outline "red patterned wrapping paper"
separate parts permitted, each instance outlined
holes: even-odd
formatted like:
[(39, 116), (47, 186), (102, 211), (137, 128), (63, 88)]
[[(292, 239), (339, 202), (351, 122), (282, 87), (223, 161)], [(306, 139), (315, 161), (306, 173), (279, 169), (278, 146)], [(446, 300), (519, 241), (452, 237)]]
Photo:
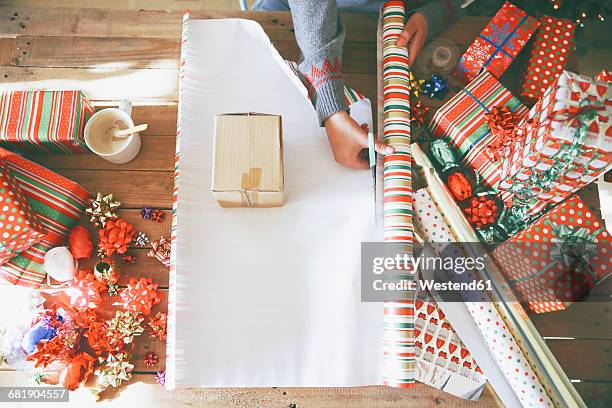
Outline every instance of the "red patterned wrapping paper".
[(461, 57), (453, 73), (458, 78), (467, 84), (476, 77), (485, 69), (498, 78), (503, 74), (532, 36), (540, 23), (534, 18), (529, 16), (522, 10), (507, 1), (495, 15), (484, 29)]
[(610, 83), (597, 81), (564, 70), (557, 81), (533, 107), (519, 127), (509, 154), (504, 160), (499, 186), (500, 196), (509, 206), (512, 202), (513, 193), (520, 191), (530, 200), (529, 214), (537, 214), (550, 203), (557, 204), (582, 187), (594, 181), (612, 165), (612, 101), (610, 97)]
[(44, 256), (47, 251), (56, 246), (64, 245), (70, 229), (77, 224), (85, 208), (90, 197), (89, 193), (81, 186), (16, 154), (0, 148), (0, 158), (6, 162), (11, 174), (23, 192), (34, 212), (38, 217), (45, 230), (46, 234), (42, 240), (0, 266), (0, 277), (11, 283), (26, 286), (37, 287), (44, 281), (45, 275), (43, 268)]
[(527, 114), (528, 109), (488, 71), (484, 71), (466, 87), (438, 109), (429, 126), (434, 136), (448, 138), (452, 145), (457, 151), (462, 164), (477, 171), (491, 187), (496, 187), (500, 179), (502, 162), (493, 159), (488, 153), (487, 147), (495, 138), (487, 122), (486, 114), (496, 107), (506, 106), (520, 118)]
[[(603, 222), (592, 213), (578, 196), (574, 195), (569, 199), (548, 212), (531, 225), (496, 248), (492, 254), (509, 280), (512, 287), (519, 293), (534, 312), (542, 313), (565, 309), (575, 301), (583, 297), (591, 288), (612, 271), (612, 260), (607, 252), (610, 247), (611, 240)], [(582, 261), (578, 263), (575, 271), (571, 272), (568, 265), (573, 259), (563, 256), (563, 244), (576, 241), (580, 237), (593, 245), (591, 253), (584, 256)]]
[(574, 34), (576, 26), (571, 20), (554, 18), (549, 16), (543, 16), (540, 20), (540, 27), (534, 37), (531, 53), (521, 85), (521, 95), (524, 99), (532, 101), (539, 99), (550, 86), (560, 75), (567, 65), (568, 58), (574, 47)]
[(612, 82), (612, 73), (606, 69), (605, 69), (596, 75), (594, 79), (598, 81)]
[(464, 399), (473, 400), (478, 399), (486, 383), (486, 378), (472, 356), (432, 297), (427, 292), (419, 291), (415, 303), (415, 343), (417, 351), (417, 380)]
[(85, 153), (89, 152), (84, 140), (84, 128), (87, 121), (94, 113), (94, 108), (81, 91), (12, 91), (1, 93), (0, 98), (0, 146), (8, 148), (16, 148), (23, 151), (43, 153)]
[(32, 210), (21, 189), (11, 175), (6, 163), (0, 159), (0, 265), (1, 265), (21, 252), (38, 242), (44, 237), (44, 230), (37, 215)]

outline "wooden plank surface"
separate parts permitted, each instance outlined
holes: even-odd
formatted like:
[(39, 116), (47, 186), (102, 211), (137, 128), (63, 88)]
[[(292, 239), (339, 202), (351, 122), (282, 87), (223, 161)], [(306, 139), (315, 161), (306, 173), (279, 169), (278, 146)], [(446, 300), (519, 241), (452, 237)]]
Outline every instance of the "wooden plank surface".
[[(24, 35), (37, 36), (121, 37), (140, 38), (181, 38), (183, 12), (155, 10), (122, 10), (95, 8), (38, 8), (7, 6), (0, 6), (0, 37), (11, 38)], [(192, 19), (209, 18), (242, 18), (256, 20), (272, 38), (285, 36), (293, 32), (293, 23), (289, 12), (266, 12), (214, 11), (192, 11), (190, 15)], [(375, 38), (378, 16), (370, 13), (341, 13), (347, 32), (346, 40), (370, 42)]]
[[(32, 159), (82, 184), (91, 191), (112, 192), (125, 204), (121, 215), (153, 239), (169, 234), (175, 132), (176, 128), (178, 75), (177, 68), (178, 45), (181, 29), (181, 12), (121, 10), (86, 8), (63, 9), (0, 6), (0, 79), (3, 89), (38, 88), (50, 87), (56, 89), (81, 88), (92, 98), (97, 109), (117, 105), (120, 98), (127, 97), (134, 101), (133, 117), (136, 123), (149, 123), (149, 129), (143, 133), (143, 148), (137, 160), (123, 166), (112, 165), (92, 155), (32, 155)], [(160, 342), (144, 341), (136, 350), (138, 375), (130, 386), (119, 390), (117, 402), (143, 404), (143, 394), (150, 395), (156, 406), (177, 406), (200, 405), (224, 407), (243, 406), (287, 406), (338, 407), (445, 406), (494, 406), (499, 403), (489, 386), (478, 403), (468, 403), (420, 384), (411, 390), (399, 390), (382, 387), (366, 387), (335, 389), (320, 388), (184, 390), (166, 393), (152, 383), (152, 370), (142, 366), (141, 357), (148, 351), (164, 352)], [(533, 316), (534, 322), (544, 336), (566, 338), (548, 340), (551, 349), (571, 377), (581, 381), (575, 386), (592, 407), (609, 406), (612, 401), (609, 379), (612, 362), (608, 340), (612, 338), (609, 303), (579, 303), (562, 312)], [(343, 18), (347, 29), (344, 69), (349, 84), (376, 101), (375, 60), (376, 16), (344, 14)], [(240, 17), (257, 19), (284, 57), (296, 59), (299, 51), (294, 39), (292, 20), (288, 13), (262, 13), (192, 12), (192, 18)], [(131, 277), (152, 277), (166, 292), (168, 285), (167, 268), (145, 254), (149, 248), (130, 248), (128, 252), (137, 256), (137, 264), (123, 266), (120, 285), (125, 285)], [(451, 39), (462, 52), (486, 23), (487, 18), (465, 18), (445, 31), (441, 36)], [(166, 219), (160, 224), (142, 220), (138, 212), (144, 204), (165, 209)], [(22, 373), (0, 372), (0, 384), (17, 384)], [(424, 99), (426, 105), (439, 106), (443, 101)], [(510, 74), (501, 81), (516, 82), (516, 74)], [(158, 308), (165, 310), (167, 298)], [(587, 349), (591, 355), (582, 358)], [(451, 86), (460, 86), (451, 79)]]

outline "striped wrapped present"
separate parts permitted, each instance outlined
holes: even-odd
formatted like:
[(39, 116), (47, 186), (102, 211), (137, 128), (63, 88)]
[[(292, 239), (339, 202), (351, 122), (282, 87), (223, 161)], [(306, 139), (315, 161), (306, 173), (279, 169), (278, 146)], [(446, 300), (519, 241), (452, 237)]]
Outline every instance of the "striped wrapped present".
[(88, 192), (77, 184), (55, 173), (25, 159), (16, 154), (0, 148), (0, 158), (6, 162), (12, 176), (16, 181), (45, 230), (46, 234), (42, 240), (0, 266), (0, 277), (11, 283), (26, 286), (37, 287), (44, 281), (45, 275), (43, 268), (44, 255), (46, 251), (56, 246), (64, 245), (70, 229), (77, 224), (88, 202), (90, 196)]
[(529, 40), (539, 26), (538, 19), (528, 16), (524, 11), (506, 1), (504, 4), (461, 57), (453, 73), (458, 78), (467, 84), (485, 70), (491, 72), (497, 79), (503, 74)]
[(434, 116), (430, 124), (430, 128), (434, 136), (448, 138), (451, 144), (457, 151), (462, 164), (476, 171), (481, 175), (488, 185), (495, 188), (499, 182), (502, 165), (501, 160), (494, 161), (487, 150), (487, 146), (496, 139), (487, 123), (486, 115), (496, 107), (506, 106), (520, 118), (527, 114), (527, 108), (490, 73), (485, 70), (474, 80), (439, 109)]
[(84, 128), (87, 121), (93, 114), (94, 110), (91, 104), (80, 91), (12, 91), (3, 93), (0, 97), (0, 146), (11, 149), (17, 149), (30, 152), (55, 153), (85, 153), (89, 152), (84, 140)]
[(519, 192), (530, 201), (528, 214), (536, 214), (548, 204), (558, 204), (574, 192), (593, 181), (612, 167), (612, 116), (611, 83), (598, 81), (565, 70), (556, 82), (532, 108), (519, 126), (510, 155), (504, 159), (499, 188), (501, 197), (508, 205), (511, 201), (513, 193)]

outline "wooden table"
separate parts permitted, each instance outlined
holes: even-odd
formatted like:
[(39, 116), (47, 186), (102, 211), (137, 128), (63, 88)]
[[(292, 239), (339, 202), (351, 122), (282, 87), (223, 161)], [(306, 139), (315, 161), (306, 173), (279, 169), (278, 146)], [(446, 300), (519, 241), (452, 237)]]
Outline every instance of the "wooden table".
[[(120, 98), (130, 98), (134, 103), (134, 123), (149, 123), (149, 129), (143, 133), (142, 151), (136, 160), (121, 166), (111, 164), (92, 155), (36, 155), (29, 158), (80, 183), (92, 192), (113, 193), (123, 204), (121, 215), (153, 239), (170, 234), (178, 85), (178, 64), (182, 14), (176, 12), (112, 10), (106, 9), (0, 7), (0, 89), (52, 88), (81, 89), (93, 100), (96, 107), (117, 106)], [(487, 387), (478, 402), (469, 403), (419, 383), (409, 391), (376, 386), (353, 388), (196, 389), (167, 392), (153, 382), (155, 369), (145, 367), (141, 358), (148, 351), (156, 351), (163, 360), (165, 352), (163, 343), (147, 340), (135, 350), (136, 374), (128, 386), (118, 390), (112, 402), (143, 404), (154, 406), (187, 406), (234, 407), (243, 406), (288, 407), (294, 404), (298, 407), (387, 407), (410, 406), (487, 407), (501, 405), (491, 388)], [(610, 319), (610, 303), (577, 303), (565, 312), (534, 316), (533, 320), (543, 336), (551, 338), (547, 342), (570, 378), (580, 380), (575, 386), (591, 407), (611, 406), (612, 398), (610, 383), (612, 379), (612, 327)], [(344, 15), (347, 32), (344, 59), (344, 70), (346, 81), (374, 101), (376, 97), (376, 15)], [(298, 56), (290, 15), (285, 13), (219, 12), (193, 12), (191, 18), (213, 18), (238, 17), (254, 19), (260, 23), (284, 57), (296, 60)], [(146, 248), (130, 248), (138, 259), (136, 264), (124, 268), (121, 284), (133, 277), (151, 277), (167, 292), (169, 271), (154, 259), (145, 256)], [(474, 17), (462, 19), (441, 36), (453, 39), (462, 52), (488, 20)], [(23, 385), (31, 375), (0, 368), (0, 385)], [(160, 224), (140, 219), (139, 210), (144, 204), (165, 210), (165, 220)], [(73, 394), (72, 400), (88, 404), (91, 399), (83, 389)], [(426, 100), (428, 105), (439, 106), (442, 102)], [(166, 310), (167, 304), (162, 302), (158, 310)]]

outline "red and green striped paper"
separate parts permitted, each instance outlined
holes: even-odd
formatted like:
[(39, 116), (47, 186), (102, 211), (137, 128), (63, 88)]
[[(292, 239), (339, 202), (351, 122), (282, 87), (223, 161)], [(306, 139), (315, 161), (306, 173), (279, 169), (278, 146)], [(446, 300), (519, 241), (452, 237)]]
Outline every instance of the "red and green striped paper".
[(493, 107), (507, 106), (521, 117), (526, 116), (528, 109), (488, 71), (483, 71), (481, 74), (440, 108), (433, 117), (430, 128), (434, 136), (447, 138), (458, 153), (462, 164), (476, 170), (490, 186), (496, 188), (499, 182), (503, 162), (491, 160), (486, 148), (494, 139), (485, 116)]
[[(387, 1), (383, 7), (383, 23), (382, 27), (383, 43), (383, 132), (385, 142), (394, 147), (395, 153), (384, 156), (383, 182), (384, 240), (389, 242), (406, 244), (405, 253), (411, 254), (413, 239), (412, 208), (412, 192), (410, 139), (410, 92), (408, 54), (406, 47), (397, 47), (395, 44), (404, 27), (405, 21), (404, 1)], [(384, 309), (383, 359), (383, 382), (387, 385), (398, 387), (408, 387), (414, 384), (416, 373), (414, 333), (414, 293), (407, 292), (402, 294), (405, 301), (385, 302)], [(413, 278), (405, 271), (396, 271), (406, 279)]]
[(2, 93), (0, 97), (0, 146), (7, 148), (31, 152), (54, 153), (85, 153), (89, 152), (84, 140), (84, 128), (87, 121), (94, 113), (93, 107), (81, 91), (13, 91)]
[(77, 184), (16, 154), (0, 148), (0, 158), (6, 162), (11, 174), (21, 189), (33, 211), (38, 217), (46, 233), (42, 240), (0, 266), (0, 277), (11, 283), (26, 286), (37, 287), (44, 281), (45, 275), (43, 268), (44, 254), (50, 249), (56, 246), (65, 245), (66, 238), (70, 229), (77, 224), (88, 202), (90, 195), (86, 190)]

